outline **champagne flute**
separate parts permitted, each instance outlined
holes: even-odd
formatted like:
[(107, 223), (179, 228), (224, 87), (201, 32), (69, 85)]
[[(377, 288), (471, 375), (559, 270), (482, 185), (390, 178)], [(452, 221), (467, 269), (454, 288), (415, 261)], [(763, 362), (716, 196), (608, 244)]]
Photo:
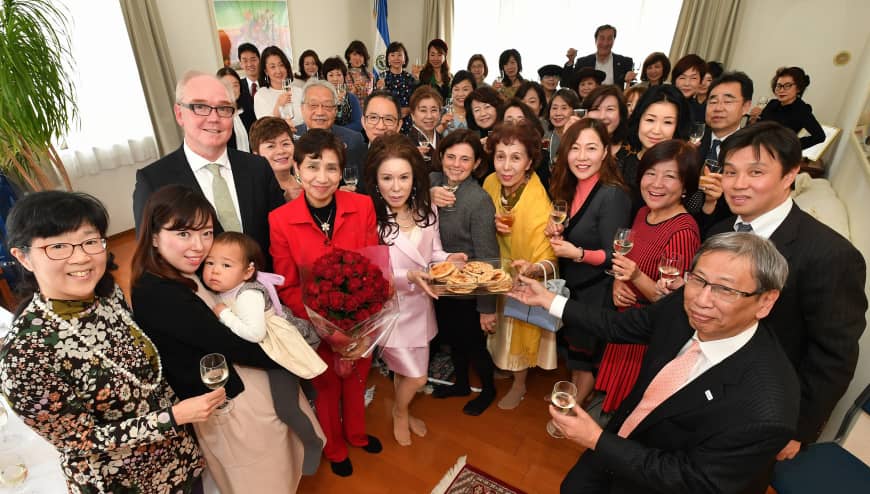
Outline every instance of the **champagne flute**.
[(699, 145), (704, 135), (706, 127), (704, 122), (696, 122), (692, 124), (690, 135), (689, 138), (689, 142), (694, 145)]
[(758, 104), (757, 106), (762, 109), (764, 109), (769, 102), (770, 98), (766, 96), (759, 98)]
[[(229, 372), (228, 365), (224, 356), (218, 353), (212, 353), (201, 358), (200, 363), (200, 373), (202, 382), (210, 389), (213, 390), (223, 387), (229, 379)], [(227, 399), (224, 403), (217, 407), (215, 413), (223, 415), (228, 413), (234, 408), (231, 400)]]
[[(562, 225), (567, 218), (568, 212), (568, 205), (566, 200), (554, 200), (552, 206), (550, 214), (550, 220), (553, 225)], [(553, 236), (555, 237), (560, 236), (557, 234)]]
[[(281, 118), (286, 120), (293, 119), (295, 115), (293, 108), (292, 103), (288, 102), (279, 108), (279, 113)], [(283, 80), (282, 85), (284, 92), (292, 95), (292, 79), (288, 78)]]
[(338, 83), (334, 85), (337, 93), (338, 99), (341, 103), (345, 99), (347, 92), (347, 84), (345, 83)]
[(706, 159), (704, 162), (706, 168), (712, 173), (722, 173), (723, 167), (717, 160), (713, 159)]
[(678, 253), (662, 253), (659, 261), (658, 268), (660, 274), (660, 278), (664, 280), (667, 287), (669, 287), (671, 282), (678, 278), (682, 274), (680, 269), (681, 257)]
[(343, 179), (346, 185), (356, 188), (358, 181), (357, 169), (349, 166), (344, 168), (343, 173)]
[[(569, 415), (576, 403), (577, 388), (571, 381), (558, 381), (554, 386), (549, 399), (550, 403), (558, 409), (561, 414)], [(546, 429), (550, 436), (554, 438), (560, 439), (565, 437), (562, 432), (551, 419), (547, 424)]]
[[(632, 230), (629, 228), (618, 228), (614, 236), (613, 247), (614, 252), (623, 255), (629, 254), (633, 246), (633, 239)], [(616, 276), (614, 270), (609, 269), (604, 272), (611, 276)]]

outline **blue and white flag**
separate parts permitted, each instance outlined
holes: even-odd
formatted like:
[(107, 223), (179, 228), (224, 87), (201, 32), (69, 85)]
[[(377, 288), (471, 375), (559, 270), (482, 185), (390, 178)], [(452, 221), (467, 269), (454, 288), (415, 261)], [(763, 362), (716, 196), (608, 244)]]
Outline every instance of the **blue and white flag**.
[(374, 0), (373, 17), (375, 25), (375, 37), (374, 48), (372, 56), (373, 64), (373, 68), (379, 75), (387, 70), (388, 66), (386, 58), (386, 51), (387, 47), (390, 43), (389, 31), (387, 19), (387, 0)]

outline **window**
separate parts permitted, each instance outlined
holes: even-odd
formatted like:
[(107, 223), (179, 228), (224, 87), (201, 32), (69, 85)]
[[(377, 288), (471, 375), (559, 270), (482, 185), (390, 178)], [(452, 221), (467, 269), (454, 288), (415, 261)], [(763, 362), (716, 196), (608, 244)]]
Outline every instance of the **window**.
[(631, 57), (638, 69), (649, 54), (656, 51), (669, 52), (683, 0), (622, 0), (618, 2), (602, 2), (559, 0), (533, 2), (522, 0), (457, 0), (454, 5), (454, 33), (450, 52), (452, 73), (466, 68), (469, 57), (475, 53), (483, 53), (489, 68), (488, 83), (498, 76), (498, 57), (505, 49), (516, 48), (522, 56), (524, 79), (538, 80), (537, 69), (546, 64), (564, 65), (567, 61), (565, 54), (570, 47), (576, 48), (578, 58), (595, 52), (594, 32), (598, 26), (609, 23), (618, 29), (612, 52)]

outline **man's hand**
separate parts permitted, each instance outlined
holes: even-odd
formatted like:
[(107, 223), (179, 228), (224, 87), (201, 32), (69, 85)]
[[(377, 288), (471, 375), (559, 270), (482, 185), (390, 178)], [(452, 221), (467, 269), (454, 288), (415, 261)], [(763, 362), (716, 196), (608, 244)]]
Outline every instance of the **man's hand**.
[(573, 65), (577, 55), (577, 50), (574, 48), (569, 48), (566, 53), (566, 57), (568, 58), (568, 63), (572, 65)]
[(800, 451), (801, 446), (801, 442), (794, 440), (790, 440), (784, 448), (777, 454), (776, 459), (778, 461), (789, 460), (794, 458)]
[(602, 429), (582, 408), (575, 404), (570, 415), (563, 414), (561, 410), (551, 404), (549, 410), (554, 423), (567, 439), (575, 442), (588, 449), (594, 450), (602, 433)]
[(537, 306), (549, 309), (557, 294), (549, 292), (542, 283), (531, 278), (518, 274), (518, 278), (521, 283), (515, 287), (512, 291), (507, 293), (507, 295), (529, 306)]

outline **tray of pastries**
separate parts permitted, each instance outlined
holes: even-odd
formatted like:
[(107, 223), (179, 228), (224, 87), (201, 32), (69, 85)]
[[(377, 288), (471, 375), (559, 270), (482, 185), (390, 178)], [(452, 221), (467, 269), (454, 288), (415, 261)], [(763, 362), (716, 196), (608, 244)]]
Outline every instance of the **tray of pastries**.
[(475, 259), (466, 261), (453, 261), (433, 262), (428, 265), (428, 272), (432, 278), (430, 285), (434, 293), (440, 296), (464, 296), (501, 294), (510, 291), (514, 283), (514, 278), (508, 263), (498, 259)]

